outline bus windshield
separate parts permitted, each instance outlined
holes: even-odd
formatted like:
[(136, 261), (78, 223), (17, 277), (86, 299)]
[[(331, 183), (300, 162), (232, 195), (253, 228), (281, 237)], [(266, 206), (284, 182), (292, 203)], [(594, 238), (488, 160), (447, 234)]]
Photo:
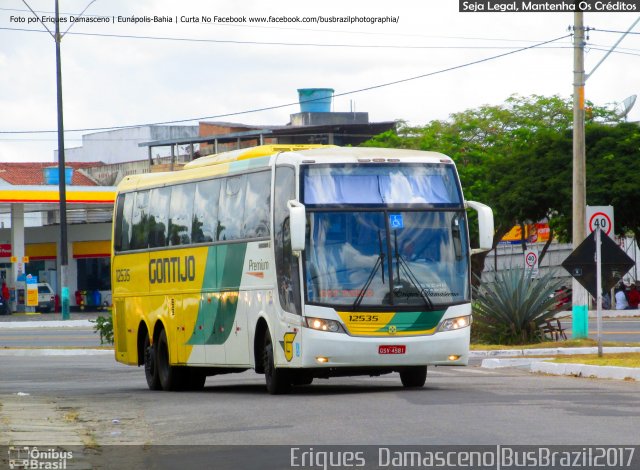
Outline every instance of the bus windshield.
[(348, 310), (366, 310), (374, 307), (404, 310), (427, 310), (440, 309), (449, 305), (469, 301), (469, 259), (466, 222), (464, 210), (446, 211), (380, 209), (376, 210), (308, 211), (309, 232), (304, 253), (306, 294), (308, 303), (330, 306)]
[(399, 164), (391, 166), (390, 164), (375, 164), (359, 165), (346, 164), (342, 165), (316, 165), (303, 168), (304, 203), (309, 207), (330, 205), (339, 206), (351, 204), (386, 206), (414, 204), (435, 207), (460, 207), (462, 203), (461, 193), (457, 181), (454, 166), (450, 164)]

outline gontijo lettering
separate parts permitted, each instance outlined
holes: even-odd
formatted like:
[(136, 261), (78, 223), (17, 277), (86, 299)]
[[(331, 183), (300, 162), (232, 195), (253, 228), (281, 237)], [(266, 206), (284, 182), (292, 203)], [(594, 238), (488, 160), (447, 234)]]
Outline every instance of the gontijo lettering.
[(196, 274), (196, 265), (194, 256), (186, 256), (182, 257), (175, 257), (153, 258), (149, 260), (149, 281), (151, 284), (158, 283), (179, 282), (194, 281)]

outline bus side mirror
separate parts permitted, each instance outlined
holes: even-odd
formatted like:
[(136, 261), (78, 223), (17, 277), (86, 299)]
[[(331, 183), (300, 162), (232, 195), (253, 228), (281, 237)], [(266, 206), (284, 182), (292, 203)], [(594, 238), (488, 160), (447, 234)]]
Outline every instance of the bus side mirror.
[(480, 250), (491, 250), (493, 247), (494, 225), (493, 214), (491, 208), (484, 204), (473, 201), (465, 201), (465, 207), (470, 208), (476, 211), (478, 215), (479, 229), (479, 245)]
[(305, 247), (306, 221), (306, 213), (305, 206), (296, 200), (289, 200), (287, 204), (289, 211), (290, 239), (291, 237), (291, 248), (294, 255), (299, 256)]

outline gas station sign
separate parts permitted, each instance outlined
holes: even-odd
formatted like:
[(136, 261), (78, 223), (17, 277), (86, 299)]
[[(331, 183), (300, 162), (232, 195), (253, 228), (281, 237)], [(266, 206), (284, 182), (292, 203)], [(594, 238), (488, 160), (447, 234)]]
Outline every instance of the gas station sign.
[(26, 278), (27, 289), (27, 293), (26, 306), (31, 307), (38, 307), (38, 285), (37, 287), (38, 280), (37, 276), (28, 275)]

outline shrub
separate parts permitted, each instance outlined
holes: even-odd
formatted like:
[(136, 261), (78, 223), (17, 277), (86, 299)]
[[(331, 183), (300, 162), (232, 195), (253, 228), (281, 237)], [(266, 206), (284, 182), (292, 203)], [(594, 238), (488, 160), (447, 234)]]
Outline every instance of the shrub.
[(540, 327), (548, 318), (552, 317), (559, 311), (556, 290), (561, 285), (561, 280), (555, 279), (553, 273), (549, 272), (540, 278), (532, 278), (529, 270), (522, 268), (512, 268), (495, 273), (495, 282), (485, 283), (474, 289), (473, 316), (472, 335), (476, 341), (500, 344), (522, 344), (541, 341), (542, 337)]
[(94, 330), (100, 334), (100, 338), (101, 344), (114, 344), (114, 335), (113, 330), (112, 315), (109, 310), (108, 316), (100, 316), (95, 319), (97, 320), (89, 320), (95, 324)]

